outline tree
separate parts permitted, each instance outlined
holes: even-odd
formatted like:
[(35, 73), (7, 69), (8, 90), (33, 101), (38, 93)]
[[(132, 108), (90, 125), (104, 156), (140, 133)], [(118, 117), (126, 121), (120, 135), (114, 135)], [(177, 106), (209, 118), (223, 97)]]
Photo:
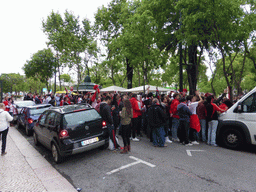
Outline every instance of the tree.
[(22, 91), (23, 91), (25, 85), (24, 82), (25, 78), (21, 75), (19, 73), (15, 74), (17, 73), (11, 73), (7, 74), (1, 74), (0, 79), (1, 80), (3, 81), (3, 92), (10, 92), (12, 95), (12, 93), (14, 90), (17, 95), (17, 92)]
[(32, 78), (40, 80), (42, 83), (46, 84), (48, 90), (48, 80), (53, 76), (55, 67), (56, 65), (56, 61), (54, 56), (51, 50), (48, 48), (49, 49), (45, 49), (41, 50), (34, 54), (33, 55), (30, 60), (27, 60), (25, 64), (22, 69), (23, 69), (25, 73), (28, 78), (32, 77)]
[(56, 65), (59, 75), (59, 79), (60, 87), (61, 89), (61, 84), (60, 77), (61, 73), (60, 69), (62, 66), (60, 60), (65, 51), (64, 46), (64, 42), (66, 37), (65, 36), (63, 32), (63, 24), (64, 24), (63, 20), (61, 16), (58, 12), (56, 13), (53, 12), (48, 16), (46, 21), (43, 20), (42, 23), (43, 31), (47, 36), (49, 41), (47, 43), (48, 46), (52, 46), (55, 51), (56, 51), (56, 55), (55, 56), (57, 61)]

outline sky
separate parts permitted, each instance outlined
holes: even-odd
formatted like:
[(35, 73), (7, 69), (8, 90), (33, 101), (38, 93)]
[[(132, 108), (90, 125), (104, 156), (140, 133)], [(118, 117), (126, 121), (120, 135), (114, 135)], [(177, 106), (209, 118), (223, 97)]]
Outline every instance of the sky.
[(57, 11), (63, 16), (65, 10), (72, 11), (75, 16), (79, 16), (81, 21), (85, 18), (89, 19), (92, 23), (94, 20), (94, 15), (102, 5), (107, 6), (111, 0), (48, 0), (41, 1), (37, 0), (20, 0), (4, 1), (2, 0), (0, 4), (0, 24), (1, 28), (0, 33), (0, 75), (3, 73), (19, 73), (24, 76), (22, 68), (27, 60), (30, 60), (31, 56), (39, 50), (47, 48), (46, 41), (47, 43), (47, 38), (42, 29), (42, 21), (47, 19), (52, 11), (57, 12)]

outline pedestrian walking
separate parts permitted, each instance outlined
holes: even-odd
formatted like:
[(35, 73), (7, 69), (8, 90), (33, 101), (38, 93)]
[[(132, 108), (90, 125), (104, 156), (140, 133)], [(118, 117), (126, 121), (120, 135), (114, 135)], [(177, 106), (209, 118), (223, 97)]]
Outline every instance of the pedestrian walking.
[(121, 124), (121, 129), (119, 133), (119, 135), (121, 131), (122, 140), (123, 138), (124, 147), (123, 151), (120, 153), (126, 153), (131, 150), (130, 144), (131, 126), (131, 120), (133, 116), (133, 111), (132, 106), (129, 100), (127, 99), (126, 99), (122, 101), (124, 106), (123, 107), (121, 112), (120, 110)]
[(162, 108), (160, 105), (159, 100), (156, 98), (154, 98), (152, 102), (152, 106), (148, 109), (148, 117), (149, 125), (152, 131), (153, 143), (154, 146), (157, 147), (163, 147), (167, 146), (165, 143), (165, 137), (164, 124), (166, 120), (167, 117)]
[(13, 117), (6, 111), (5, 110), (5, 104), (1, 103), (0, 104), (0, 138), (2, 135), (2, 143), (1, 156), (6, 155), (7, 152), (5, 151), (6, 149), (6, 141), (9, 128), (9, 121), (10, 123), (13, 119)]

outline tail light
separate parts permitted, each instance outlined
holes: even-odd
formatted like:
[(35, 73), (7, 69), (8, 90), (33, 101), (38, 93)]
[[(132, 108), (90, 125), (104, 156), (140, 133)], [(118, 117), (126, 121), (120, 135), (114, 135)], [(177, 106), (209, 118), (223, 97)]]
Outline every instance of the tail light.
[(102, 128), (107, 128), (107, 126), (106, 121), (102, 121)]
[(67, 130), (61, 130), (59, 134), (60, 139), (62, 139), (68, 137), (69, 135)]
[(33, 119), (29, 118), (28, 121), (29, 124), (32, 124), (33, 123)]

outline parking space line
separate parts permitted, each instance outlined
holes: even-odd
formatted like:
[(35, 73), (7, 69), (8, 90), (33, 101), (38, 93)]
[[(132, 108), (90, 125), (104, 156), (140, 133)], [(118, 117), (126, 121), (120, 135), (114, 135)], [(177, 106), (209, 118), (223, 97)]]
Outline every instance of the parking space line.
[(206, 151), (204, 150), (186, 150), (188, 156), (192, 156), (191, 151)]
[(131, 156), (128, 157), (132, 159), (133, 159), (147, 165), (153, 168), (153, 167), (157, 166), (150, 163), (147, 162), (135, 157)]
[(147, 162), (135, 157), (131, 156), (128, 157), (137, 161), (134, 162), (123, 166), (122, 166), (119, 168), (118, 168), (106, 173), (108, 175), (110, 175), (117, 172), (121, 170), (137, 164), (142, 163), (148, 166), (153, 168), (153, 167), (157, 166)]

